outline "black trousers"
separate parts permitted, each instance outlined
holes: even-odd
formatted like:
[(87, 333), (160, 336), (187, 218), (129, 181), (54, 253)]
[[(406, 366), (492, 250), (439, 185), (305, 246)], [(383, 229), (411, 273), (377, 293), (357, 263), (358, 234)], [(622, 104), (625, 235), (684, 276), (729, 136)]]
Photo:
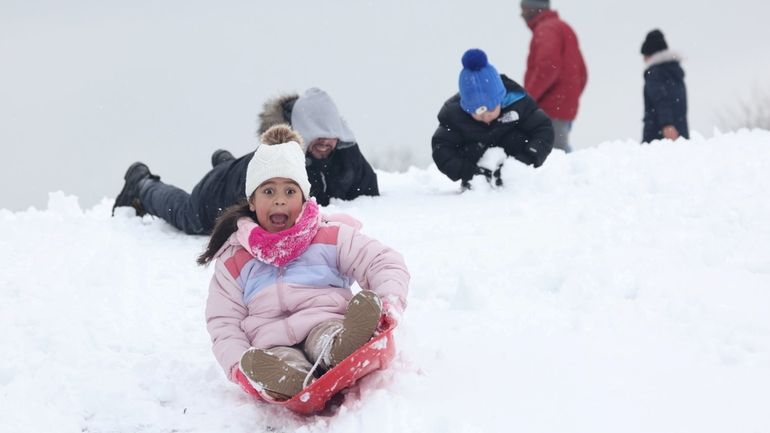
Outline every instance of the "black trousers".
[(188, 234), (201, 235), (210, 234), (219, 215), (227, 208), (245, 200), (244, 185), (247, 168), (253, 154), (250, 153), (238, 159), (221, 163), (211, 169), (189, 193), (175, 186), (158, 181), (146, 180), (140, 185), (139, 199), (147, 213), (161, 218), (180, 230)]
[(179, 188), (159, 181), (147, 180), (140, 186), (139, 199), (146, 212), (163, 219), (186, 234), (208, 234), (212, 228), (211, 224), (208, 226), (203, 224), (199, 213), (200, 205), (198, 198), (200, 197), (198, 184), (194, 190), (192, 195)]

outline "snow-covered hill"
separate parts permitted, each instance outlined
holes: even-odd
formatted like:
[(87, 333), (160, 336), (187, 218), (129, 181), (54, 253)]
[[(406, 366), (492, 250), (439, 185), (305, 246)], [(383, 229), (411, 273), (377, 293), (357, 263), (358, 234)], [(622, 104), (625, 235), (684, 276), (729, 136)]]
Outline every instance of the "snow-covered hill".
[(511, 162), (503, 170), (505, 188), (493, 190), (482, 183), (463, 195), (433, 167), (400, 174), (379, 173), (383, 197), (333, 203), (329, 210), (348, 212), (364, 222), (364, 231), (403, 252), (413, 276), (408, 308), (397, 335), (400, 355), (392, 369), (367, 378), (334, 416), (302, 418), (278, 408), (257, 404), (224, 378), (211, 352), (202, 314), (211, 270), (193, 264), (207, 239), (183, 235), (158, 219), (132, 217), (127, 208), (110, 218), (110, 199), (90, 209), (80, 209), (77, 197), (52, 192), (47, 211), (0, 212), (0, 431), (5, 432), (384, 432), (770, 432), (770, 163), (770, 132), (743, 132), (707, 139), (639, 145), (631, 142), (608, 143), (568, 155), (555, 152), (540, 170)]

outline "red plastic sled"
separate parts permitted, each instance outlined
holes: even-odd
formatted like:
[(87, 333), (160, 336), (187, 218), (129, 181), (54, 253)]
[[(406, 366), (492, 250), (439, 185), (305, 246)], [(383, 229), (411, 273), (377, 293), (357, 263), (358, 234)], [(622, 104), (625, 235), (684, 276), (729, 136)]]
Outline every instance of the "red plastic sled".
[(249, 383), (239, 370), (236, 370), (237, 380), (245, 391), (261, 400), (271, 404), (281, 405), (299, 414), (308, 415), (314, 414), (322, 411), (331, 398), (341, 391), (352, 386), (361, 378), (377, 370), (386, 368), (395, 355), (395, 344), (392, 337), (392, 333), (396, 326), (396, 322), (384, 315), (378, 331), (372, 339), (322, 376), (290, 399), (285, 401), (274, 401), (264, 399)]

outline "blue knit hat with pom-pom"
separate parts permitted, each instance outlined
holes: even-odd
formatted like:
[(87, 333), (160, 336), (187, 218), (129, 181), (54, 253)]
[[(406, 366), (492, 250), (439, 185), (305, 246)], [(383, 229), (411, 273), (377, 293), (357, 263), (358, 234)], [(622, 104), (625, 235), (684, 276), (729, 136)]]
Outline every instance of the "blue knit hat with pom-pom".
[(463, 110), (471, 114), (482, 114), (486, 111), (495, 109), (502, 101), (506, 93), (501, 77), (493, 65), (489, 64), (486, 54), (481, 49), (468, 49), (462, 57), (463, 68), (460, 74), (459, 79), (460, 104)]

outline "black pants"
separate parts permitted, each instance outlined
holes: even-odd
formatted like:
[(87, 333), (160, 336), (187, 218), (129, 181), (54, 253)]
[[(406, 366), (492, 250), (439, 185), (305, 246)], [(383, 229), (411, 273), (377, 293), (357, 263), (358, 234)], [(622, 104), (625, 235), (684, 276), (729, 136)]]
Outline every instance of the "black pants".
[(147, 180), (140, 185), (139, 199), (147, 213), (161, 218), (185, 233), (198, 235), (211, 233), (217, 218), (225, 209), (245, 199), (244, 185), (247, 168), (253, 154), (248, 154), (236, 160), (221, 163), (211, 169), (198, 183), (189, 194), (180, 188), (159, 181)]
[(192, 195), (179, 188), (159, 181), (145, 180), (140, 186), (139, 199), (146, 212), (163, 219), (186, 234), (208, 234), (212, 227), (204, 227), (199, 213), (200, 205), (197, 199), (200, 195), (197, 186)]

